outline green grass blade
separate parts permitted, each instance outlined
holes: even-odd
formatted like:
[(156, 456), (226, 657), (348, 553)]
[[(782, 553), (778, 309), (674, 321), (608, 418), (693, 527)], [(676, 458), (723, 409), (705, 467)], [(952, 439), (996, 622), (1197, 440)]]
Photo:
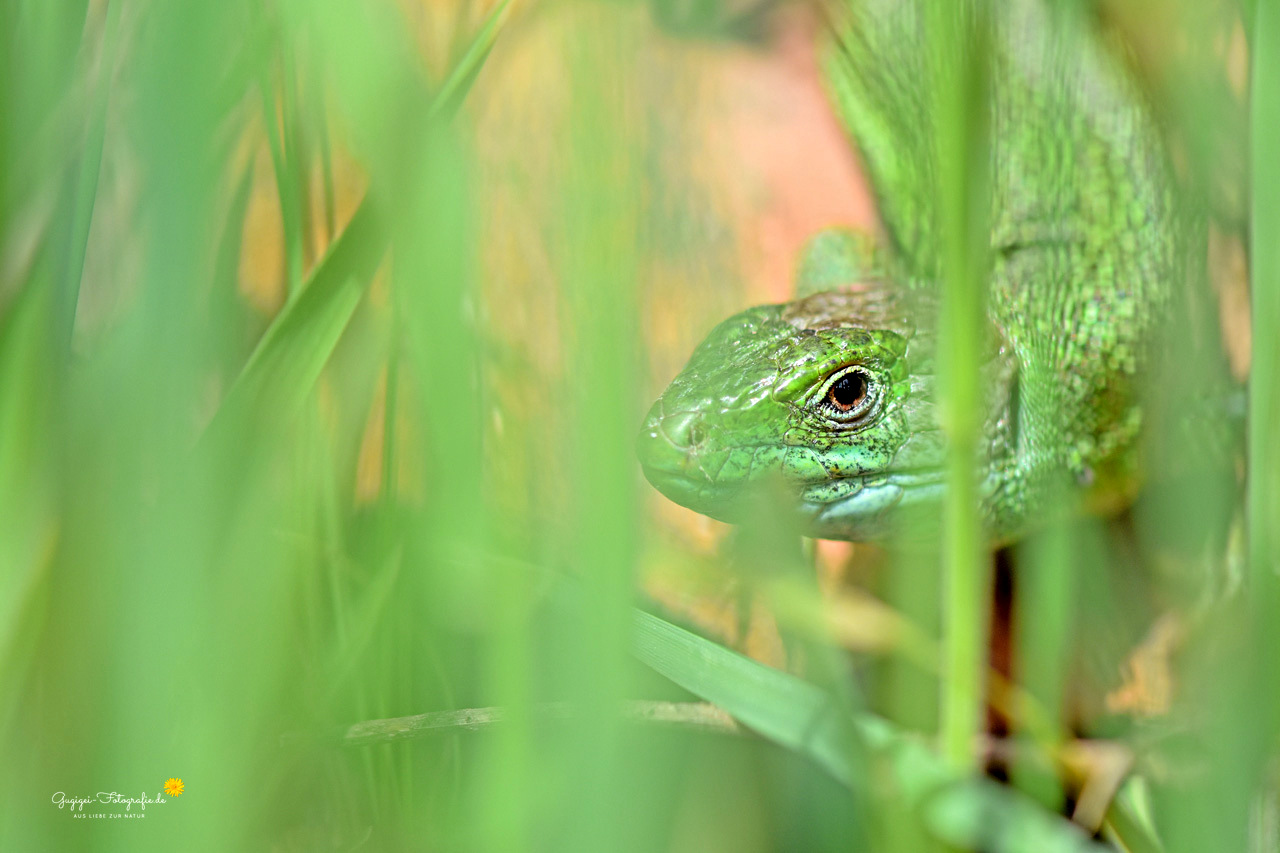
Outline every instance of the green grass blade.
[[(226, 419), (222, 411), (269, 400), (276, 416), (287, 416), (303, 403), (350, 319), (387, 244), (387, 236), (370, 199), (364, 200), (348, 225), (313, 270), (299, 292), (275, 318), (230, 391), (217, 419)], [(428, 110), (429, 119), (448, 120), (462, 103), (500, 32), (511, 0), (507, 0), (490, 14)], [(282, 168), (277, 143), (272, 143), (273, 157), (278, 174)]]
[(230, 391), (209, 431), (222, 428), (218, 425), (258, 405), (269, 404), (273, 418), (287, 418), (302, 406), (357, 306), (385, 248), (385, 239), (372, 201), (366, 198), (310, 277), (299, 296), (284, 307), (267, 330)]
[[(52, 288), (38, 280), (32, 280), (0, 317), (0, 685), (16, 685), (27, 663), (18, 650), (29, 622), (38, 619), (35, 603), (58, 537), (55, 476), (50, 453), (56, 433), (54, 400), (47, 374), (41, 368), (51, 357), (54, 348), (50, 343)], [(4, 730), (19, 699), (19, 691), (0, 690), (0, 730)]]
[(1252, 102), (1252, 163), (1253, 185), (1252, 226), (1252, 361), (1249, 404), (1250, 422), (1249, 451), (1250, 461), (1249, 506), (1251, 561), (1254, 574), (1266, 584), (1275, 571), (1280, 550), (1280, 443), (1276, 442), (1280, 423), (1280, 384), (1276, 366), (1280, 359), (1280, 340), (1275, 333), (1280, 326), (1280, 243), (1274, 236), (1280, 233), (1280, 159), (1275, 156), (1280, 135), (1280, 10), (1275, 2), (1259, 1), (1254, 26), (1254, 48)]
[(101, 77), (95, 88), (92, 111), (89, 119), (84, 147), (81, 153), (74, 197), (73, 217), (67, 243), (64, 291), (60, 334), (63, 347), (69, 344), (74, 323), (93, 213), (97, 195), (112, 77), (119, 38), (119, 4), (112, 4), (108, 7), (102, 40)]
[(429, 114), (431, 118), (441, 118), (446, 120), (454, 114), (465, 98), (496, 41), (507, 19), (511, 0), (504, 0), (488, 16), (478, 32), (442, 85), (433, 102)]
[(940, 218), (944, 282), (942, 318), (939, 325), (943, 428), (948, 440), (947, 487), (944, 514), (944, 630), (945, 678), (941, 714), (942, 749), (957, 767), (976, 768), (975, 744), (983, 724), (985, 654), (988, 619), (989, 573), (978, 512), (977, 479), (978, 444), (982, 431), (979, 370), (985, 329), (987, 222), (987, 49), (990, 22), (984, 0), (930, 4), (931, 46), (937, 78), (934, 90), (941, 211)]
[(918, 812), (931, 831), (949, 844), (999, 851), (1066, 851), (1098, 849), (1073, 825), (1039, 808), (1033, 801), (987, 780), (962, 777), (918, 740), (905, 736), (884, 719), (860, 714), (852, 723), (842, 718), (836, 699), (810, 683), (759, 663), (645, 612), (635, 613), (633, 648), (636, 658), (684, 689), (722, 708), (749, 729), (817, 763), (836, 778), (850, 786), (871, 786), (872, 780), (856, 778), (849, 764), (850, 738), (858, 738), (885, 766), (898, 794)]
[[(285, 259), (286, 292), (292, 299), (299, 291), (303, 276), (303, 218), (300, 172), (303, 166), (294, 156), (288, 143), (290, 108), (287, 102), (287, 92), (277, 95), (269, 74), (265, 74), (259, 86), (263, 104), (263, 123), (270, 151), (281, 214)], [(277, 124), (277, 112), (283, 114), (283, 120)], [(285, 69), (282, 73), (286, 77), (289, 72)], [(280, 124), (285, 127), (282, 134)]]
[(837, 725), (834, 700), (814, 685), (756, 662), (644, 612), (636, 612), (634, 650), (641, 661), (680, 686), (723, 708), (747, 727), (789, 749), (805, 754), (841, 781), (852, 784), (848, 759), (847, 730)]

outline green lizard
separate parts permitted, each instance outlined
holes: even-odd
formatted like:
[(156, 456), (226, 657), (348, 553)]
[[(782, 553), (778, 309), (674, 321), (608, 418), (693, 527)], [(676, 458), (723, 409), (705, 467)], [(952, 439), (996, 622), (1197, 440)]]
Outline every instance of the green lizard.
[[(945, 446), (937, 412), (934, 316), (940, 272), (934, 146), (925, 91), (930, 61), (920, 8), (902, 0), (846, 1), (827, 61), (827, 84), (871, 178), (887, 238), (883, 246), (843, 231), (824, 232), (812, 241), (800, 264), (797, 299), (789, 303), (751, 308), (718, 324), (652, 408), (638, 440), (638, 451), (647, 479), (670, 499), (730, 523), (743, 520), (748, 499), (767, 483), (782, 483), (806, 535), (859, 541), (887, 536), (898, 508), (937, 499), (944, 489)], [(983, 517), (992, 541), (1014, 538), (1042, 513), (1046, 483), (1071, 483), (1083, 505), (1097, 509), (1122, 506), (1138, 486), (1139, 378), (1168, 308), (1182, 258), (1167, 156), (1143, 96), (1118, 59), (1080, 19), (1059, 20), (1040, 2), (994, 4), (991, 57), (989, 346), (982, 372), (986, 405), (979, 482)]]

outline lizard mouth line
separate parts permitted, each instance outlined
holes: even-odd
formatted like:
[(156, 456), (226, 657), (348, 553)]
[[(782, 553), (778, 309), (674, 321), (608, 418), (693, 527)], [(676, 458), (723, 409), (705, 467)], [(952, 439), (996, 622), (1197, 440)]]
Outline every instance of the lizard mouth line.
[[(903, 492), (919, 489), (931, 491), (945, 485), (945, 471), (939, 467), (896, 471), (872, 472), (844, 477), (830, 477), (818, 480), (789, 480), (781, 478), (775, 482), (779, 488), (797, 493), (805, 500), (820, 503), (843, 499), (862, 490), (889, 488)], [(732, 506), (756, 490), (761, 485), (748, 480), (727, 482), (710, 478), (697, 468), (691, 473), (656, 467), (644, 466), (644, 473), (649, 482), (667, 497), (695, 510), (720, 518)], [(824, 500), (824, 492), (832, 494)]]
[(918, 487), (930, 487), (942, 485), (946, 480), (946, 471), (941, 468), (920, 468), (918, 469), (907, 469), (899, 471), (891, 471), (879, 476), (871, 475), (861, 478), (867, 482), (873, 482), (883, 478), (888, 484), (897, 486), (907, 489)]

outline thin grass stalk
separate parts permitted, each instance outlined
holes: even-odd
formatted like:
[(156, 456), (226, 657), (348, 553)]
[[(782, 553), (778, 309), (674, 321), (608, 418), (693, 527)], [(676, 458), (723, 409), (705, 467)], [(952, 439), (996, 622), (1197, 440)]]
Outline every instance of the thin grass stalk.
[(574, 22), (566, 30), (566, 55), (573, 74), (564, 166), (560, 267), (563, 277), (561, 312), (567, 330), (564, 353), (569, 368), (567, 438), (559, 447), (570, 474), (571, 550), (572, 571), (583, 581), (584, 605), (573, 621), (572, 650), (561, 664), (571, 671), (569, 694), (592, 710), (570, 744), (565, 765), (580, 793), (580, 815), (567, 839), (571, 849), (589, 850), (607, 848), (621, 818), (636, 807), (623, 781), (631, 772), (630, 748), (615, 709), (627, 693), (631, 603), (636, 579), (635, 481), (632, 454), (639, 361), (634, 329), (638, 326), (637, 277), (641, 262), (640, 175), (637, 156), (638, 112), (626, 86), (634, 55), (634, 35), (618, 16), (590, 2), (576, 5)]
[[(289, 161), (286, 140), (282, 133), (289, 134), (290, 110), (284, 105), (285, 95), (277, 96), (269, 75), (264, 77), (261, 86), (263, 106), (263, 119), (271, 156), (280, 209), (284, 243), (286, 292), (291, 299), (296, 295), (302, 283), (301, 219), (296, 188), (293, 178), (293, 168)], [(287, 77), (288, 69), (281, 72)]]
[[(1029, 559), (1018, 576), (1015, 615), (1018, 683), (1035, 700), (1041, 717), (1035, 730), (1023, 723), (1020, 734), (1024, 742), (1036, 742), (1043, 750), (1054, 753), (1061, 747), (1065, 730), (1062, 712), (1073, 590), (1073, 563), (1069, 555), (1073, 542), (1070, 528), (1065, 518), (1059, 517), (1022, 552)], [(1057, 780), (1031, 760), (1013, 769), (1015, 783), (1047, 808), (1059, 810), (1063, 802), (1063, 792)], [(1042, 739), (1045, 735), (1052, 739), (1046, 742)]]
[(989, 19), (985, 2), (974, 0), (965, 4), (935, 3), (929, 7), (930, 40), (937, 74), (935, 120), (941, 200), (942, 269), (944, 290), (940, 337), (944, 430), (948, 438), (947, 488), (944, 512), (944, 680), (941, 717), (941, 742), (944, 755), (957, 767), (977, 767), (976, 743), (983, 724), (985, 655), (988, 623), (989, 568), (985, 558), (977, 498), (977, 448), (981, 428), (979, 364), (984, 329), (987, 199), (987, 52)]
[[(1280, 739), (1280, 694), (1272, 677), (1276, 651), (1280, 648), (1280, 578), (1280, 440), (1280, 302), (1280, 162), (1277, 152), (1280, 141), (1280, 4), (1274, 0), (1256, 0), (1253, 35), (1251, 125), (1252, 204), (1251, 217), (1251, 293), (1252, 351), (1249, 383), (1248, 488), (1247, 516), (1255, 639), (1265, 665), (1257, 666), (1251, 713), (1240, 711), (1237, 721), (1255, 733), (1249, 745), (1264, 755), (1273, 755)], [(1251, 807), (1275, 819), (1275, 785), (1273, 773), (1260, 794)], [(1254, 844), (1276, 840), (1256, 836), (1261, 831), (1255, 828)], [(1242, 772), (1256, 769), (1244, 763)]]
[(1251, 145), (1253, 189), (1251, 219), (1252, 363), (1249, 387), (1249, 537), (1252, 572), (1262, 588), (1269, 587), (1276, 568), (1277, 542), (1280, 537), (1280, 374), (1277, 370), (1280, 358), (1280, 238), (1280, 158), (1276, 155), (1280, 142), (1280, 11), (1275, 0), (1258, 0), (1254, 24)]
[(331, 149), (327, 97), (324, 91), (313, 94), (315, 112), (314, 125), (318, 144), (321, 168), (323, 210), (323, 219), (326, 228), (325, 241), (326, 245), (335, 238), (337, 232), (336, 217), (336, 202), (334, 178), (334, 168)]
[(65, 276), (59, 345), (65, 350), (69, 346), (75, 318), (101, 168), (107, 115), (119, 37), (121, 3), (110, 3), (107, 8), (103, 29), (97, 84), (93, 91), (91, 111), (83, 149), (81, 153), (65, 260)]

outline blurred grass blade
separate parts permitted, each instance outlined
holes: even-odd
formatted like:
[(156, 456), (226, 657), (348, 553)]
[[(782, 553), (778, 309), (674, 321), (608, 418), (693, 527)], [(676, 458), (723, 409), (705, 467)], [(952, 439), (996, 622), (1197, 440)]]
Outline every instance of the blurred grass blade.
[(447, 78), (434, 99), (429, 112), (429, 118), (448, 120), (461, 105), (489, 54), (508, 16), (511, 0), (504, 0), (489, 15), (473, 40)]
[(99, 74), (101, 78), (96, 82), (84, 145), (80, 155), (72, 215), (65, 257), (65, 280), (60, 320), (62, 327), (59, 331), (60, 345), (65, 349), (69, 347), (74, 324), (93, 214), (98, 190), (112, 77), (119, 38), (120, 3), (108, 5), (103, 32)]
[[(296, 299), (290, 300), (273, 321), (235, 383), (217, 417), (225, 420), (224, 411), (269, 400), (276, 414), (286, 416), (301, 406), (351, 317), (386, 246), (387, 234), (370, 198), (366, 196), (349, 223), (311, 273)], [(511, 1), (505, 0), (490, 15), (446, 81), (428, 111), (428, 119), (448, 120), (462, 103), (499, 34)]]
[(944, 632), (945, 675), (940, 722), (943, 754), (958, 767), (976, 769), (975, 743), (983, 724), (983, 695), (990, 581), (977, 500), (978, 446), (982, 431), (979, 371), (984, 330), (988, 194), (988, 52), (991, 22), (985, 0), (930, 4), (930, 49), (937, 78), (933, 91), (937, 139), (944, 282), (942, 317), (939, 326), (943, 429), (947, 439), (947, 485), (944, 512)]
[(642, 611), (635, 614), (635, 652), (641, 661), (680, 686), (729, 712), (744, 725), (778, 744), (808, 756), (841, 781), (852, 785), (846, 729), (838, 725), (834, 700), (817, 687), (785, 673), (769, 668)]
[(1280, 326), (1280, 243), (1275, 236), (1280, 233), (1280, 160), (1276, 155), (1280, 132), (1280, 10), (1274, 0), (1259, 0), (1256, 5), (1252, 92), (1252, 150), (1253, 192), (1252, 215), (1252, 346), (1249, 411), (1250, 449), (1249, 505), (1251, 564), (1256, 577), (1268, 586), (1277, 566), (1280, 536), (1280, 455), (1277, 431), (1280, 427), (1280, 389), (1277, 380), (1277, 364), (1280, 359), (1280, 340), (1275, 332)]
[(811, 683), (761, 664), (645, 612), (635, 612), (634, 654), (645, 664), (688, 691), (722, 708), (749, 729), (810, 759), (850, 787), (869, 787), (881, 780), (854, 778), (849, 763), (851, 736), (858, 739), (886, 764), (897, 792), (944, 842), (965, 847), (1001, 851), (1077, 851), (1101, 849), (1086, 839), (1079, 827), (1040, 809), (1032, 800), (988, 780), (962, 777), (925, 746), (876, 716), (861, 715), (845, 726), (835, 699)]
[(378, 628), (386, 623), (388, 610), (401, 577), (403, 554), (398, 550), (387, 556), (368, 585), (354, 601), (344, 602), (340, 631), (336, 632), (325, 670), (329, 674), (326, 699), (331, 701), (342, 693), (351, 689), (350, 680), (362, 657), (366, 655), (376, 639)]
[[(290, 143), (292, 109), (287, 91), (277, 94), (269, 73), (265, 73), (259, 87), (263, 106), (263, 123), (270, 153), (281, 215), (285, 260), (286, 292), (291, 299), (298, 294), (303, 276), (303, 228), (302, 180), (298, 172), (306, 165), (299, 163)], [(282, 69), (281, 76), (287, 80), (289, 73), (288, 69)]]
[(0, 685), (5, 685), (0, 702), (0, 731), (5, 729), (22, 693), (9, 687), (20, 682), (26, 662), (17, 652), (29, 622), (40, 618), (40, 609), (33, 606), (57, 542), (58, 528), (55, 487), (50, 452), (55, 434), (53, 389), (41, 365), (50, 359), (51, 288), (36, 280), (29, 283), (0, 317)]
[(386, 245), (372, 199), (366, 198), (313, 272), (299, 296), (282, 309), (264, 335), (228, 394), (209, 431), (213, 432), (230, 417), (238, 417), (257, 405), (269, 404), (274, 418), (287, 417), (299, 410), (305, 400), (357, 306)]

